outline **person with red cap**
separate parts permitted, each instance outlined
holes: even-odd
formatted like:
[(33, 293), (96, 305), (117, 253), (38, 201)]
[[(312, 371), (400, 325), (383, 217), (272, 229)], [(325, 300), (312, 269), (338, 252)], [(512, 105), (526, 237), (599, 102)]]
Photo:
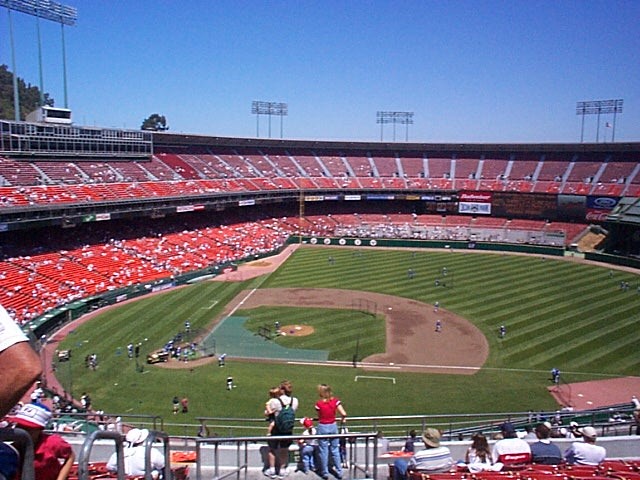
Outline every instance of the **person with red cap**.
[[(300, 448), (300, 456), (302, 464), (302, 472), (306, 474), (310, 471), (315, 471), (315, 458), (317, 453), (318, 441), (317, 439), (308, 439), (302, 438), (298, 441)], [(317, 432), (312, 419), (304, 416), (300, 421), (304, 428), (302, 435), (305, 436), (316, 435)]]
[(35, 479), (40, 480), (66, 480), (75, 459), (75, 455), (70, 444), (59, 435), (55, 434), (45, 434), (44, 430), (52, 417), (51, 411), (44, 405), (37, 403), (27, 403), (16, 414), (8, 419), (16, 426), (24, 430), (31, 436), (34, 447), (34, 463)]

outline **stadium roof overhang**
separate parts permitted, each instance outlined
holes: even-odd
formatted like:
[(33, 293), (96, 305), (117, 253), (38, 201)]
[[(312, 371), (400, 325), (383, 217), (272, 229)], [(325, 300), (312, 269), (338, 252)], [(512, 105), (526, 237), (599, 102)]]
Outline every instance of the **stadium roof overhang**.
[(640, 198), (624, 197), (618, 203), (611, 213), (607, 216), (606, 221), (608, 223), (612, 223), (632, 225), (640, 227)]
[(574, 153), (613, 153), (640, 154), (640, 142), (600, 143), (483, 143), (418, 143), (338, 141), (316, 140), (298, 140), (222, 137), (198, 135), (153, 132), (153, 139), (154, 147), (202, 147), (257, 148), (281, 149), (330, 150), (355, 151), (361, 150), (375, 152), (430, 152), (443, 154), (450, 153), (460, 154), (533, 153), (547, 153), (551, 154)]

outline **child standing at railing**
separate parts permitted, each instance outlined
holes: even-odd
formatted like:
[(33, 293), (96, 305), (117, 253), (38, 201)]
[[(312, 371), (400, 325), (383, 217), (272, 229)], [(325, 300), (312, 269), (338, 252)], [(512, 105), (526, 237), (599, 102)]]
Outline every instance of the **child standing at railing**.
[[(315, 463), (315, 459), (317, 451), (318, 441), (317, 439), (308, 439), (302, 438), (298, 441), (300, 448), (300, 454), (302, 465), (302, 472), (306, 474), (310, 471), (315, 471), (316, 468)], [(304, 428), (302, 435), (306, 436), (318, 434), (315, 427), (314, 428), (313, 420), (306, 417), (300, 420)]]

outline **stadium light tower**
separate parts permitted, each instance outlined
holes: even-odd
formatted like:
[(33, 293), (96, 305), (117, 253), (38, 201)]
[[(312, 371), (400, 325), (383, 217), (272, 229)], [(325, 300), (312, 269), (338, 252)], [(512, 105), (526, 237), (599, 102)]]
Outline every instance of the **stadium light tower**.
[(577, 102), (576, 111), (576, 115), (582, 115), (581, 136), (581, 143), (583, 142), (584, 132), (584, 117), (588, 114), (597, 114), (597, 123), (596, 144), (599, 140), (600, 118), (601, 114), (614, 114), (613, 120), (612, 135), (611, 141), (615, 142), (615, 126), (617, 113), (622, 113), (623, 105), (623, 99), (611, 99), (609, 100), (585, 101)]
[(280, 102), (258, 101), (253, 101), (252, 106), (251, 113), (257, 115), (257, 137), (259, 137), (259, 121), (260, 115), (268, 115), (268, 130), (269, 138), (271, 138), (271, 116), (274, 115), (280, 116), (280, 138), (283, 138), (283, 117), (288, 115), (288, 104)]
[(68, 108), (67, 80), (66, 69), (66, 54), (64, 32), (64, 25), (74, 26), (77, 19), (77, 8), (63, 5), (50, 0), (0, 0), (0, 6), (7, 8), (9, 20), (10, 43), (12, 62), (13, 78), (15, 120), (19, 122), (20, 116), (18, 90), (12, 20), (11, 19), (11, 10), (30, 15), (36, 17), (39, 68), (40, 92), (40, 101), (41, 107), (44, 103), (44, 91), (42, 67), (42, 58), (40, 32), (39, 21), (40, 18), (60, 23), (61, 27), (63, 67), (64, 107)]
[(414, 112), (404, 112), (378, 111), (376, 117), (377, 117), (376, 122), (381, 125), (381, 141), (383, 141), (383, 128), (384, 124), (393, 124), (393, 141), (396, 142), (396, 124), (400, 124), (405, 125), (405, 142), (408, 142), (408, 125), (413, 124), (413, 118)]

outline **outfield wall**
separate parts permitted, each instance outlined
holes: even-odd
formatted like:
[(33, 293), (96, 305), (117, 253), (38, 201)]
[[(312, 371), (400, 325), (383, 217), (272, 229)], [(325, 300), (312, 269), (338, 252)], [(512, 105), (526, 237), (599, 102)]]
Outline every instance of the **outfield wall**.
[(563, 256), (565, 251), (564, 247), (559, 247), (525, 244), (514, 244), (487, 242), (466, 241), (428, 240), (386, 239), (356, 238), (343, 238), (304, 236), (289, 237), (288, 243), (301, 243), (313, 245), (367, 247), (402, 248), (424, 249), (429, 248), (460, 250), (475, 250), (537, 254), (556, 256)]

